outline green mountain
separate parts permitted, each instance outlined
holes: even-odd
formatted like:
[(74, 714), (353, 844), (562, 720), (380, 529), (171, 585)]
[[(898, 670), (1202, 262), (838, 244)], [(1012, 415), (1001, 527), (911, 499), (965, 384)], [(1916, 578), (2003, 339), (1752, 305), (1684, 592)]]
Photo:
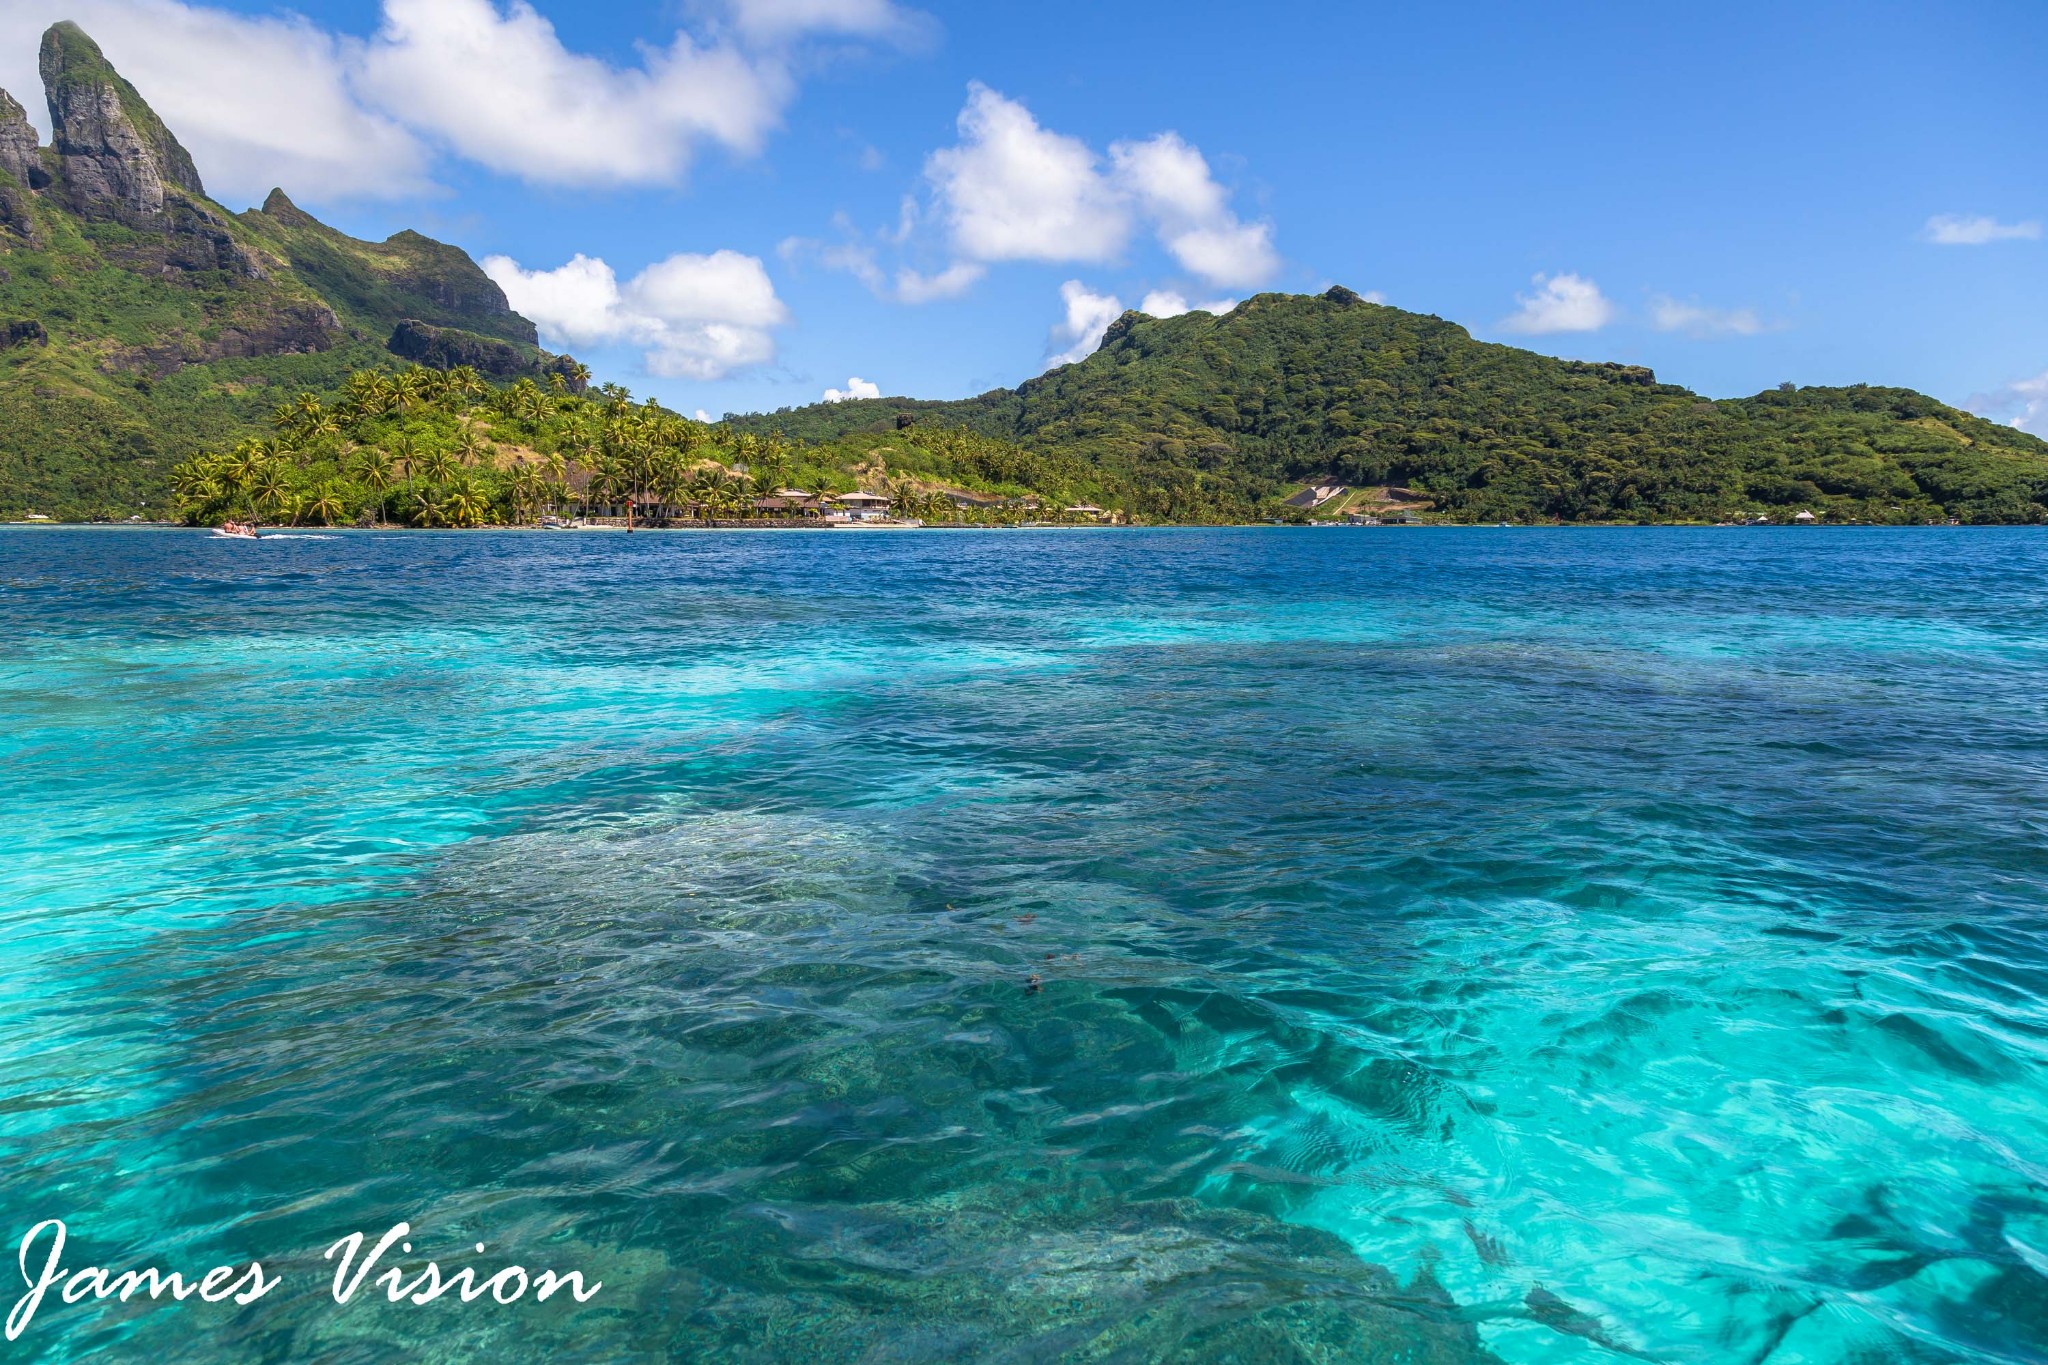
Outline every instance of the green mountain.
[[(646, 441), (596, 441), (583, 418), (624, 412), (622, 392), (536, 416), (533, 384), (489, 398), (458, 384), (447, 401), (492, 413), (535, 455), (574, 455), (575, 477), (642, 487), (664, 461), (680, 477), (693, 452), (725, 440), (735, 470), (751, 463), (737, 437), (788, 437), (787, 466), (824, 485), (888, 486), (920, 498), (952, 490), (1008, 507), (1089, 502), (1146, 521), (1200, 521), (1312, 515), (1393, 502), (1436, 520), (1709, 520), (1808, 512), (1833, 521), (2048, 521), (2048, 443), (1899, 388), (1780, 388), (1745, 399), (1709, 401), (1640, 367), (1567, 361), (1474, 340), (1460, 327), (1333, 289), (1320, 296), (1257, 295), (1225, 315), (1121, 316), (1094, 355), (1018, 386), (955, 402), (857, 400), (734, 419), (713, 436), (649, 408)], [(173, 466), (304, 425), (301, 393), (338, 397), (369, 436), (436, 449), (457, 439), (421, 418), (390, 419), (361, 397), (386, 390), (366, 372), (417, 366), (504, 381), (558, 377), (580, 392), (582, 367), (539, 350), (535, 330), (463, 251), (407, 231), (375, 244), (327, 228), (275, 190), (261, 208), (236, 215), (207, 197), (193, 158), (85, 33), (67, 22), (45, 33), (40, 60), (52, 135), (46, 147), (20, 101), (0, 90), (0, 515), (117, 516), (168, 509)], [(295, 451), (308, 499), (328, 480), (347, 509), (384, 508), (323, 448)], [(1364, 491), (1308, 511), (1285, 503), (1302, 485), (1336, 483)]]
[(60, 23), (45, 33), (39, 58), (52, 132), (46, 147), (20, 101), (0, 90), (0, 515), (121, 515), (164, 507), (169, 468), (195, 451), (262, 430), (272, 410), (301, 391), (336, 391), (351, 371), (405, 359), (443, 368), (467, 364), (500, 379), (580, 369), (539, 349), (534, 325), (510, 310), (502, 291), (460, 249), (405, 231), (381, 243), (358, 241), (322, 224), (275, 190), (261, 209), (235, 214), (207, 197), (194, 161), (139, 93), (75, 24)]
[(1567, 361), (1477, 340), (1448, 321), (1370, 303), (1341, 286), (1320, 296), (1256, 295), (1221, 317), (1198, 311), (1165, 320), (1125, 312), (1093, 355), (1010, 389), (946, 403), (889, 398), (823, 404), (731, 420), (753, 433), (878, 450), (904, 427), (961, 426), (1057, 464), (1069, 486), (1147, 518), (1189, 521), (1275, 515), (1283, 497), (1311, 481), (1409, 489), (1443, 520), (1710, 520), (1811, 511), (1826, 520), (2024, 522), (2048, 520), (2048, 443), (1901, 388), (1781, 388), (1744, 399), (1709, 401), (1640, 367)]

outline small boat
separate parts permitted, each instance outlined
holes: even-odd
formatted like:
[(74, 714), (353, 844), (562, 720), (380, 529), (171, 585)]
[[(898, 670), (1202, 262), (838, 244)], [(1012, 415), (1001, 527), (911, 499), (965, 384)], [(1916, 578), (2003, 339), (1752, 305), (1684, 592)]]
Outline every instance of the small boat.
[(230, 521), (226, 521), (214, 529), (213, 536), (225, 538), (260, 539), (259, 535), (253, 525)]

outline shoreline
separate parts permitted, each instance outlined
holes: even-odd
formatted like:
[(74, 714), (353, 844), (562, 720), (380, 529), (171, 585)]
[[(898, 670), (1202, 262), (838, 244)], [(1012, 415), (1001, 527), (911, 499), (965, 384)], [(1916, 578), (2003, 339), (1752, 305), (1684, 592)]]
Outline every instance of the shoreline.
[[(523, 534), (623, 536), (691, 534), (835, 534), (853, 529), (867, 533), (951, 532), (955, 533), (1219, 531), (1223, 530), (1302, 531), (1336, 529), (1364, 532), (1461, 531), (1621, 531), (1666, 530), (1842, 532), (1869, 531), (2042, 530), (2043, 523), (1817, 523), (1813, 524), (1677, 522), (1460, 523), (1414, 523), (1402, 525), (1356, 526), (1333, 523), (1230, 522), (1226, 523), (1173, 523), (1133, 526), (1039, 524), (1003, 526), (943, 525), (903, 526), (757, 525), (623, 527), (607, 526), (546, 528), (530, 526), (445, 527), (280, 525), (260, 527), (263, 539), (338, 536)], [(129, 533), (168, 532), (216, 538), (213, 527), (160, 522), (47, 521), (0, 521), (0, 530), (29, 532), (86, 530)]]

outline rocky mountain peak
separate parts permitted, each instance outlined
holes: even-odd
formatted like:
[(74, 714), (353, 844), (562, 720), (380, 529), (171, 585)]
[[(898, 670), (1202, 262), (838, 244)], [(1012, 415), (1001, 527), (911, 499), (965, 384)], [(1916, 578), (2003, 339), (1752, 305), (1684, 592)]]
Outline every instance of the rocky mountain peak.
[(150, 216), (163, 212), (167, 185), (203, 198), (204, 190), (192, 159), (135, 88), (114, 69), (96, 43), (74, 22), (55, 23), (42, 37), (40, 69), (52, 118), (52, 145), (58, 157), (65, 195), (79, 210)]
[(4, 90), (0, 90), (0, 171), (13, 178), (19, 188), (34, 188), (34, 181), (43, 177), (38, 151), (39, 141), (36, 129), (32, 126), (22, 105)]
[(322, 227), (318, 220), (297, 207), (280, 187), (272, 189), (262, 205), (261, 213), (281, 223), (296, 226)]

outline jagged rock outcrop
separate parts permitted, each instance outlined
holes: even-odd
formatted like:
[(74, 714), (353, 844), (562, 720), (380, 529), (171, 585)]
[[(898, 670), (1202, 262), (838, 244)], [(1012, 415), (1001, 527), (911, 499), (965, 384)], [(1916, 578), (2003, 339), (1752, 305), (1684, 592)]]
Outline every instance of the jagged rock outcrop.
[(397, 325), (387, 343), (387, 349), (394, 355), (431, 368), (446, 370), (466, 366), (493, 378), (508, 379), (560, 374), (572, 392), (583, 392), (586, 386), (585, 373), (570, 356), (555, 356), (458, 329), (435, 327), (411, 318)]
[[(0, 515), (42, 505), (67, 514), (164, 501), (164, 471), (199, 447), (262, 431), (280, 393), (326, 389), (346, 369), (391, 363), (382, 345), (400, 323), (415, 318), (426, 330), (406, 344), (449, 366), (474, 361), (494, 375), (585, 382), (582, 367), (539, 350), (534, 323), (512, 311), (501, 289), (460, 249), (408, 231), (371, 243), (327, 227), (277, 191), (261, 209), (234, 213), (207, 196), (191, 157), (143, 98), (78, 26), (64, 22), (42, 35), (41, 64), (51, 115), (46, 146), (19, 101), (0, 93), (0, 408)], [(159, 382), (188, 369), (203, 372), (171, 386)]]
[(322, 353), (344, 342), (347, 334), (336, 315), (324, 303), (285, 303), (253, 317), (224, 324), (208, 337), (185, 333), (168, 335), (152, 344), (114, 350), (99, 362), (102, 370), (110, 374), (134, 374), (160, 380), (189, 365), (229, 360)]
[(324, 229), (325, 225), (311, 215), (298, 208), (289, 198), (281, 187), (273, 187), (259, 211), (283, 225), (291, 227)]
[(397, 325), (387, 343), (387, 349), (397, 356), (431, 368), (443, 370), (467, 366), (492, 377), (505, 378), (532, 373), (535, 367), (532, 357), (512, 344), (454, 329), (434, 327), (416, 320), (406, 320)]
[(39, 148), (39, 137), (23, 106), (5, 90), (0, 90), (0, 170), (13, 179), (17, 186), (24, 189), (38, 188), (33, 181), (43, 178)]
[(331, 299), (359, 305), (363, 311), (402, 311), (400, 318), (508, 342), (524, 351), (528, 373), (539, 342), (535, 325), (512, 310), (501, 288), (461, 249), (407, 229), (379, 243), (360, 242), (326, 226), (293, 204), (281, 189), (273, 189), (260, 210), (242, 215), (243, 222), (262, 227), (275, 243), (272, 249), (289, 261), (294, 271)]
[(382, 245), (405, 254), (409, 264), (396, 276), (396, 283), (408, 292), (430, 300), (453, 313), (474, 317), (489, 316), (516, 330), (520, 344), (537, 347), (538, 331), (512, 310), (502, 288), (485, 274), (462, 248), (434, 240), (408, 228), (394, 235)]
[(47, 345), (49, 336), (41, 321), (33, 319), (0, 319), (0, 351), (23, 345)]
[(54, 24), (43, 37), (39, 64), (52, 117), (52, 145), (58, 159), (65, 198), (78, 210), (89, 214), (151, 218), (164, 212), (167, 186), (201, 198), (205, 193), (192, 159), (133, 86), (116, 72), (94, 41), (72, 22)]
[[(34, 218), (30, 206), (29, 192), (8, 184), (0, 184), (0, 240), (9, 236), (25, 240), (32, 245), (37, 241)], [(0, 245), (5, 245), (4, 239), (0, 241)]]

